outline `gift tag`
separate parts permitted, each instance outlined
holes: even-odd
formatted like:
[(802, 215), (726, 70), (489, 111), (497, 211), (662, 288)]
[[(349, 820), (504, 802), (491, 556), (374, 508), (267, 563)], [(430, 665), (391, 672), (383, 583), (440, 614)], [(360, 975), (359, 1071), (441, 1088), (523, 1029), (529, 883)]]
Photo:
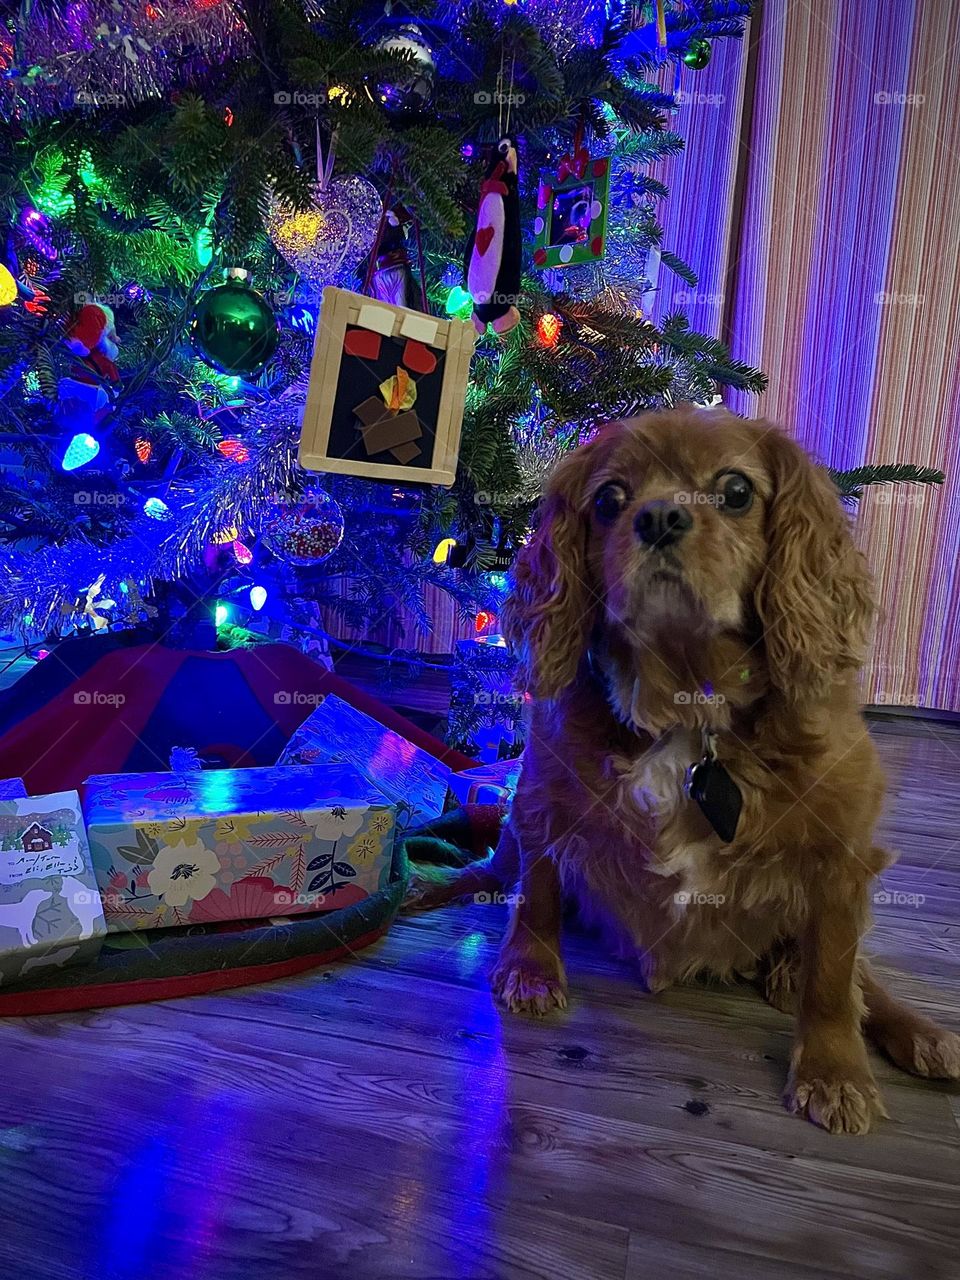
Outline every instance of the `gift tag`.
[(715, 759), (708, 756), (689, 768), (686, 784), (687, 795), (694, 799), (710, 824), (723, 841), (730, 843), (735, 837), (742, 806), (742, 793), (725, 767)]

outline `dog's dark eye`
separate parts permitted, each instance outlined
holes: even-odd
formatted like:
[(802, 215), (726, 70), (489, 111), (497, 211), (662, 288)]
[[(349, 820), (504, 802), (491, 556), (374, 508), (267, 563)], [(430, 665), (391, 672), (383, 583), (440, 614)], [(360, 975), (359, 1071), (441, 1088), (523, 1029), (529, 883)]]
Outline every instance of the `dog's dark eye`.
[(719, 477), (717, 488), (718, 493), (722, 500), (721, 510), (739, 514), (747, 510), (752, 504), (754, 489), (752, 482), (744, 475), (738, 472), (728, 472)]
[(594, 507), (597, 518), (604, 523), (610, 523), (622, 512), (627, 502), (628, 496), (623, 486), (614, 482), (609, 482), (601, 487), (595, 496)]

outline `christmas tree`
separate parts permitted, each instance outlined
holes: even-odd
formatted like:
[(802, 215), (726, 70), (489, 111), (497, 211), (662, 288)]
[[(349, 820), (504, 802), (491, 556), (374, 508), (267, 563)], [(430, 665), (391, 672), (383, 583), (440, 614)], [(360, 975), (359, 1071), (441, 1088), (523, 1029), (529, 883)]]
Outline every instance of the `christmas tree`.
[[(680, 400), (711, 401), (721, 386), (763, 388), (762, 376), (676, 314), (653, 324), (647, 312), (658, 269), (696, 283), (696, 271), (664, 246), (656, 209), (668, 194), (649, 169), (683, 145), (669, 126), (677, 88), (709, 60), (713, 41), (741, 36), (748, 3), (600, 3), (593, 0), (429, 0), (405, 5), (306, 0), (26, 0), (0, 33), (4, 239), (0, 283), (0, 430), (5, 448), (0, 487), (0, 626), (36, 648), (75, 632), (145, 624), (164, 635), (176, 614), (217, 610), (255, 629), (266, 618), (313, 634), (346, 626), (359, 635), (386, 616), (404, 619), (409, 650), (431, 623), (424, 592), (439, 587), (490, 630), (514, 551), (527, 532), (545, 471), (603, 420)], [(452, 488), (308, 474), (297, 466), (297, 448), (322, 287), (337, 284), (448, 316), (471, 316), (464, 246), (475, 224), (481, 186), (502, 137), (512, 138), (517, 159), (522, 273), (511, 327), (481, 335), (470, 368), (456, 480)], [(599, 178), (584, 212), (571, 194), (556, 235), (544, 227), (541, 174)], [(290, 525), (306, 515), (309, 537)], [(454, 733), (469, 743), (466, 721)]]

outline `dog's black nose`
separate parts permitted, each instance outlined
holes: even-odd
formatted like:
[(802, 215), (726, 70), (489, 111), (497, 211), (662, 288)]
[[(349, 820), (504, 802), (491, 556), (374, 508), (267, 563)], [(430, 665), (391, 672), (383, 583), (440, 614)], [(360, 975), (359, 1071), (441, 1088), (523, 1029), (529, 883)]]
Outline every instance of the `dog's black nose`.
[(634, 528), (637, 535), (643, 543), (656, 548), (666, 547), (679, 541), (684, 534), (692, 527), (693, 517), (687, 508), (667, 500), (655, 500), (645, 504), (637, 513), (634, 520)]

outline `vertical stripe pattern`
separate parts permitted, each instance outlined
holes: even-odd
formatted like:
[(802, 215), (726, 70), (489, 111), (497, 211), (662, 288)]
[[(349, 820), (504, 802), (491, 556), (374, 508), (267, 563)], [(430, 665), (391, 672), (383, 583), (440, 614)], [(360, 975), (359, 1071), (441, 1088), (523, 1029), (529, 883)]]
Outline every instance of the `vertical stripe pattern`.
[(741, 223), (734, 230), (733, 298), (727, 314), (735, 355), (763, 367), (771, 381), (765, 397), (731, 395), (733, 407), (780, 421), (826, 463), (843, 468), (869, 462), (910, 462), (942, 468), (949, 478), (943, 489), (868, 491), (857, 519), (857, 536), (874, 569), (882, 611), (864, 685), (865, 701), (960, 711), (960, 533), (960, 409), (958, 403), (960, 208), (960, 46), (944, 12), (911, 0), (892, 6), (848, 6), (833, 0), (812, 7), (803, 0), (765, 0), (761, 13), (756, 86)]

